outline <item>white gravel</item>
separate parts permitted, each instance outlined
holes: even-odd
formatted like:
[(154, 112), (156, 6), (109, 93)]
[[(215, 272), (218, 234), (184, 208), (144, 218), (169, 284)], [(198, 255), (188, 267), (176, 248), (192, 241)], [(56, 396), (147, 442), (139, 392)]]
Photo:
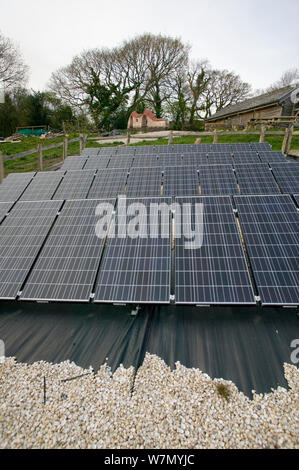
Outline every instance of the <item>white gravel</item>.
[[(199, 370), (187, 368), (177, 362), (175, 370), (171, 370), (159, 357), (147, 354), (142, 367), (138, 370), (134, 383), (134, 369), (120, 366), (113, 375), (105, 363), (95, 375), (91, 369), (85, 370), (70, 362), (55, 364), (40, 362), (30, 365), (18, 363), (12, 358), (6, 358), (0, 365), (0, 448), (7, 448), (210, 448), (299, 448), (299, 371), (294, 365), (284, 364), (284, 373), (290, 389), (280, 387), (266, 394), (254, 394), (251, 401), (232, 382), (219, 379), (214, 380)], [(226, 398), (220, 395), (217, 386), (224, 383), (230, 395)], [(46, 377), (46, 404), (44, 404), (44, 377)], [(83, 374), (88, 374), (70, 381), (62, 380)]]

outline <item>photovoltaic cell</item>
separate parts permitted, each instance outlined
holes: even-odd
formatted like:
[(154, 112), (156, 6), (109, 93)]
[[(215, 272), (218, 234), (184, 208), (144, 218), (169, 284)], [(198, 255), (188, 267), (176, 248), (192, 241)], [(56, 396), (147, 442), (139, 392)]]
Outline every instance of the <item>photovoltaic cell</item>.
[(241, 226), (259, 295), (263, 305), (299, 305), (299, 281), (298, 272), (299, 240), (299, 214), (289, 195), (266, 195), (264, 196), (244, 196), (234, 197), (239, 216)]
[(246, 152), (250, 152), (252, 150), (251, 145), (250, 143), (231, 143), (231, 149), (233, 153), (237, 152), (241, 152), (245, 151)]
[(35, 177), (31, 181), (29, 185), (19, 200), (28, 201), (36, 201), (49, 200), (51, 199), (63, 177), (64, 173), (63, 171), (49, 171), (47, 172), (41, 172), (37, 173)]
[(30, 182), (35, 174), (35, 172), (31, 172), (27, 173), (12, 173), (8, 175), (0, 185), (0, 202), (16, 201), (19, 198)]
[(193, 166), (198, 167), (199, 165), (206, 164), (208, 163), (207, 156), (205, 153), (197, 153), (193, 152), (191, 153), (185, 153), (182, 155), (183, 163), (186, 166)]
[(103, 169), (98, 171), (90, 189), (88, 196), (88, 199), (111, 198), (115, 198), (119, 195), (123, 194), (127, 178), (127, 169)]
[(87, 156), (91, 156), (95, 155), (93, 156), (99, 155), (101, 148), (85, 148), (84, 150), (83, 148), (82, 155)]
[(162, 154), (164, 155), (159, 155), (158, 160), (158, 165), (162, 168), (164, 168), (170, 166), (174, 167), (175, 166), (180, 166), (184, 165), (182, 156), (179, 154)]
[(183, 154), (184, 153), (196, 152), (197, 153), (204, 153), (206, 154), (211, 151), (211, 144), (178, 144), (174, 146), (174, 149), (175, 151)]
[(232, 152), (231, 148), (231, 144), (229, 143), (214, 143), (210, 145), (212, 146), (211, 147), (210, 152), (232, 153), (230, 152)]
[[(170, 270), (171, 236), (162, 238), (159, 226), (159, 219), (150, 218), (150, 204), (172, 203), (169, 198), (133, 198), (127, 200), (127, 207), (134, 203), (143, 203), (146, 208), (146, 214), (140, 212), (138, 223), (134, 213), (130, 216), (125, 216), (127, 223), (128, 231), (132, 226), (137, 228), (137, 235), (148, 233), (147, 237), (138, 236), (134, 238), (128, 235), (124, 238), (114, 237), (110, 238), (101, 263), (95, 294), (95, 302), (153, 303), (170, 303)], [(170, 235), (170, 215), (163, 221), (163, 233), (166, 234), (166, 226)], [(155, 229), (159, 232), (157, 237), (151, 237), (148, 231)], [(116, 235), (118, 232), (119, 222), (116, 218)]]
[(210, 164), (232, 164), (233, 160), (232, 161), (232, 156), (230, 153), (224, 152), (209, 152), (207, 156), (207, 163)]
[(126, 196), (129, 197), (157, 197), (161, 195), (162, 177), (162, 171), (160, 167), (153, 167), (151, 168), (132, 168), (128, 180), (126, 190)]
[(164, 172), (163, 181), (163, 196), (180, 196), (184, 195), (186, 196), (199, 195), (198, 173), (196, 167), (166, 167)]
[(87, 157), (77, 156), (68, 156), (64, 161), (61, 167), (61, 170), (81, 170), (84, 166), (87, 160)]
[(13, 202), (0, 202), (0, 223), (1, 223), (8, 211), (9, 211), (13, 204)]
[(233, 163), (236, 164), (259, 164), (262, 162), (261, 161), (257, 153), (253, 151), (250, 151), (246, 152), (235, 152), (233, 158)]
[(15, 299), (20, 290), (52, 225), (59, 209), (63, 201), (44, 201), (40, 202), (34, 201), (26, 202), (20, 201), (13, 208), (8, 217), (6, 217), (0, 226), (0, 298), (5, 299)]
[(134, 158), (132, 155), (129, 155), (125, 156), (116, 156), (111, 158), (109, 164), (108, 163), (108, 168), (122, 168), (129, 169), (132, 165), (132, 163)]
[(96, 169), (105, 168), (108, 166), (110, 159), (110, 157), (106, 156), (92, 156), (88, 158), (84, 167), (84, 170)]
[(257, 151), (257, 152), (264, 151), (271, 151), (271, 145), (269, 143), (265, 142), (261, 143), (257, 142), (253, 142), (249, 145), (251, 145), (251, 149)]
[(95, 172), (94, 170), (79, 170), (77, 171), (68, 171), (62, 180), (56, 192), (52, 198), (56, 200), (69, 199), (82, 199), (86, 198), (94, 178)]
[(233, 170), (232, 165), (208, 165), (204, 166), (199, 166), (199, 179), (200, 183), (201, 195), (226, 195), (239, 194), (239, 192), (235, 176)]
[(285, 163), (271, 163), (271, 167), (276, 180), (283, 193), (290, 193), (290, 194), (299, 192), (299, 163), (295, 162), (287, 162)]
[[(255, 304), (253, 291), (239, 232), (237, 226), (230, 196), (215, 196), (213, 197), (175, 198), (181, 207), (181, 212), (185, 214), (185, 223), (180, 237), (175, 239), (175, 299), (177, 304)], [(203, 233), (202, 245), (198, 239), (198, 244), (189, 248), (185, 243), (190, 242), (191, 230), (198, 234)], [(195, 204), (203, 204), (203, 218), (195, 217)], [(177, 212), (175, 218), (175, 227), (177, 228)]]
[(271, 194), (280, 193), (279, 189), (267, 164), (261, 163), (258, 165), (235, 165), (236, 174), (241, 193), (242, 194)]
[(132, 167), (137, 167), (139, 168), (144, 167), (142, 168), (154, 167), (158, 165), (158, 159), (157, 155), (143, 155), (139, 154), (134, 157), (134, 161), (133, 162)]
[(266, 152), (260, 151), (259, 154), (261, 161), (264, 162), (268, 163), (275, 162), (281, 162), (286, 163), (287, 161), (286, 157), (282, 152), (276, 151), (270, 151)]
[(99, 203), (110, 203), (114, 204), (115, 200), (75, 200), (66, 201), (26, 283), (20, 298), (26, 300), (88, 301), (93, 288), (104, 245), (105, 240), (96, 236), (95, 227), (99, 217), (94, 214)]

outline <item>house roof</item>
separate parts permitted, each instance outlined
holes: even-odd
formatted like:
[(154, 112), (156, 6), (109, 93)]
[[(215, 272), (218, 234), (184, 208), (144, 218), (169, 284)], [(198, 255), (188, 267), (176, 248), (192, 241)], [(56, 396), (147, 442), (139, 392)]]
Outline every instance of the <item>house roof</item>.
[(276, 103), (280, 101), (288, 95), (292, 91), (299, 85), (291, 85), (251, 98), (244, 101), (224, 108), (220, 110), (207, 119), (207, 121), (211, 121), (215, 120), (252, 109)]
[(140, 114), (135, 111), (134, 110), (131, 114), (131, 117), (138, 118), (142, 117), (144, 115), (154, 121), (166, 121), (165, 119), (161, 118), (157, 118), (155, 114), (150, 110), (146, 108), (142, 114)]

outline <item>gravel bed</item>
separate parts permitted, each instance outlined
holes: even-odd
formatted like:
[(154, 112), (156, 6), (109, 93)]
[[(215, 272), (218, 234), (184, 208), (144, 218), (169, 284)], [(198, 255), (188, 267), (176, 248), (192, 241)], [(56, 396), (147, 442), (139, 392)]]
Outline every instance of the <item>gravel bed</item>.
[(206, 374), (195, 368), (187, 368), (178, 363), (173, 371), (159, 357), (148, 354), (136, 375), (133, 367), (126, 369), (121, 365), (113, 374), (105, 363), (95, 374), (92, 368), (85, 370), (70, 362), (52, 364), (42, 361), (30, 365), (16, 362), (14, 358), (4, 358), (0, 364), (0, 448), (7, 448), (163, 448), (299, 448), (299, 371), (294, 365), (284, 364), (284, 372), (289, 388), (279, 387), (266, 394), (253, 394), (252, 400), (239, 391), (232, 382), (221, 379), (212, 379)]

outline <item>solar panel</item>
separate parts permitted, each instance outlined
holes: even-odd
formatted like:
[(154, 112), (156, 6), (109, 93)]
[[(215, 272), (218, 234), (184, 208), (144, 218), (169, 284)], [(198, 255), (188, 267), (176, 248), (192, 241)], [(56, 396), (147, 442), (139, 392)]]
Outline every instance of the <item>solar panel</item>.
[(63, 201), (34, 201), (26, 202), (20, 201), (13, 208), (8, 217), (6, 217), (0, 226), (0, 298), (5, 299), (15, 299), (19, 292), (53, 223), (59, 209)]
[(164, 168), (170, 166), (182, 166), (183, 164), (183, 159), (181, 155), (182, 154), (163, 154), (158, 156), (158, 165), (162, 168)]
[(231, 149), (233, 153), (237, 152), (241, 152), (246, 151), (244, 152), (249, 152), (252, 150), (251, 145), (251, 144), (247, 142), (245, 143), (231, 143)]
[(187, 195), (185, 196), (199, 195), (198, 173), (196, 167), (166, 167), (164, 172), (163, 183), (163, 196), (178, 196)]
[(229, 143), (214, 143), (210, 145), (212, 146), (211, 147), (210, 152), (220, 152), (231, 153), (231, 144)]
[(267, 164), (261, 163), (258, 165), (235, 165), (236, 174), (241, 193), (242, 194), (271, 194), (280, 193), (279, 189)]
[(99, 203), (108, 202), (114, 204), (115, 200), (80, 200), (66, 201), (57, 220), (50, 234), (26, 283), (20, 298), (25, 300), (83, 301), (88, 302), (93, 288), (104, 245), (105, 240), (96, 236), (95, 228), (98, 218), (94, 213)]
[(28, 201), (34, 201), (50, 200), (55, 192), (64, 175), (64, 171), (50, 171), (44, 172), (37, 173), (35, 177), (31, 181), (29, 185), (19, 200)]
[(110, 157), (106, 156), (92, 156), (88, 158), (86, 163), (84, 167), (84, 170), (96, 169), (105, 168), (108, 166), (110, 159)]
[(61, 170), (78, 170), (83, 169), (84, 166), (87, 160), (87, 157), (77, 156), (68, 156), (64, 161), (61, 167)]
[(224, 152), (209, 152), (207, 156), (207, 163), (210, 164), (232, 164), (233, 160), (232, 161), (232, 156), (230, 153)]
[(132, 164), (132, 167), (141, 167), (145, 168), (150, 167), (154, 167), (158, 165), (158, 159), (157, 155), (147, 155), (139, 154), (134, 157), (134, 160)]
[(98, 149), (98, 155), (102, 157), (102, 156), (106, 156), (110, 157), (111, 156), (116, 155), (117, 151), (118, 151), (117, 147), (112, 147), (113, 146), (109, 147), (103, 147)]
[(124, 168), (129, 169), (132, 165), (132, 163), (134, 158), (132, 155), (129, 155), (125, 156), (116, 156), (110, 159), (110, 161), (108, 165), (108, 168)]
[(13, 202), (0, 202), (0, 223), (1, 223), (7, 213), (12, 206), (13, 204)]
[(266, 142), (261, 143), (259, 142), (252, 142), (250, 145), (252, 150), (261, 151), (271, 151), (272, 149), (270, 144)]
[(184, 153), (182, 156), (183, 164), (187, 166), (194, 166), (198, 167), (199, 165), (206, 164), (208, 163), (207, 156), (205, 153), (197, 153), (193, 152), (191, 153)]
[[(139, 213), (139, 221), (127, 215), (126, 221), (135, 227), (139, 226), (140, 234), (147, 230), (147, 237), (138, 236), (134, 238), (128, 235), (124, 238), (115, 237), (110, 238), (101, 263), (94, 301), (99, 302), (152, 303), (170, 303), (170, 273), (171, 237), (161, 237), (159, 230), (159, 219), (155, 221), (150, 215), (151, 204), (172, 203), (169, 198), (143, 198), (134, 199), (127, 199), (127, 207), (131, 207), (133, 216), (135, 215), (135, 211), (131, 204), (142, 203), (146, 209), (146, 214)], [(170, 235), (170, 218), (169, 214), (164, 221), (163, 228), (168, 230)], [(149, 230), (157, 229), (159, 237), (150, 236)], [(116, 234), (120, 226), (116, 217)]]
[(158, 146), (146, 145), (148, 146), (136, 146), (135, 149), (135, 156), (137, 155), (158, 154)]
[[(181, 211), (185, 214), (183, 230), (180, 237), (175, 239), (175, 298), (177, 304), (255, 304), (253, 291), (239, 232), (237, 226), (230, 197), (226, 196), (213, 197), (176, 198), (176, 202), (180, 203)], [(186, 243), (190, 242), (191, 230), (198, 234), (203, 233), (202, 246), (198, 237), (198, 249), (196, 246), (188, 248)], [(203, 204), (203, 218), (195, 217), (195, 204)], [(177, 210), (175, 216), (175, 226), (177, 229)]]
[(299, 163), (295, 162), (287, 162), (285, 163), (271, 163), (272, 170), (276, 180), (282, 192), (286, 193), (290, 193), (290, 194), (299, 192)]
[(27, 173), (12, 173), (8, 175), (0, 185), (0, 201), (4, 202), (13, 201), (17, 200), (21, 195), (24, 191), (32, 179), (36, 172), (29, 172)]
[(178, 144), (174, 146), (174, 149), (178, 149), (176, 151), (183, 154), (184, 153), (196, 152), (197, 153), (208, 153), (211, 149), (211, 144)]
[(272, 151), (266, 152), (260, 151), (259, 154), (260, 158), (262, 162), (287, 162), (286, 156), (281, 152), (277, 151)]
[(157, 196), (157, 197), (161, 195), (162, 175), (162, 171), (160, 167), (153, 167), (149, 168), (132, 168), (130, 172), (127, 184), (126, 191), (126, 195), (129, 197), (144, 197)]
[(244, 196), (234, 197), (239, 216), (240, 222), (259, 295), (263, 305), (299, 305), (299, 279), (298, 275), (299, 235), (298, 229), (299, 215), (289, 195), (267, 195), (265, 196)]
[(127, 178), (127, 169), (103, 169), (98, 171), (88, 194), (88, 199), (111, 198), (115, 198), (119, 195), (123, 194)]
[(94, 170), (81, 170), (77, 171), (68, 171), (62, 180), (56, 192), (52, 198), (56, 200), (59, 199), (82, 199), (86, 198), (94, 178), (95, 172)]
[(233, 170), (232, 165), (207, 165), (199, 167), (199, 179), (200, 183), (201, 195), (226, 195), (239, 194), (239, 192), (235, 176)]
[(257, 153), (253, 151), (249, 151), (247, 152), (234, 152), (233, 161), (234, 164), (259, 164), (262, 162), (261, 161)]
[(82, 155), (86, 156), (90, 156), (97, 155), (100, 153), (101, 149), (99, 148), (85, 148), (84, 150), (83, 148)]

